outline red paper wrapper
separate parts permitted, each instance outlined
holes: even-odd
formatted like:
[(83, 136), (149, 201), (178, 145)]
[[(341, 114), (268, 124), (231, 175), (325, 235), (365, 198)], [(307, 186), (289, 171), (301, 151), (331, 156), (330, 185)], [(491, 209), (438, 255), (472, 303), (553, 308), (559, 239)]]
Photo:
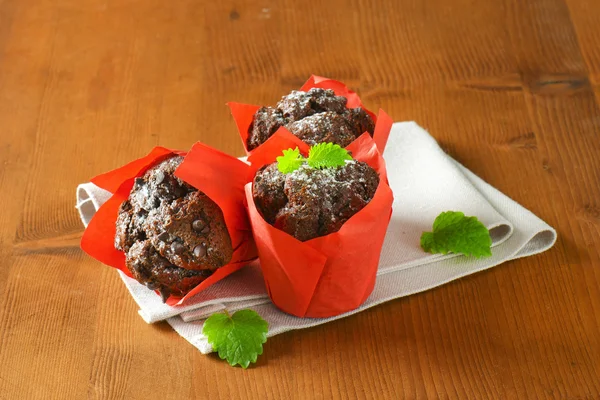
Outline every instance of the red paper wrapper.
[[(380, 182), (373, 198), (365, 207), (347, 221), (338, 232), (303, 242), (267, 223), (256, 208), (252, 195), (252, 183), (248, 183), (245, 187), (250, 219), (259, 255), (260, 263), (269, 295), (275, 305), (286, 312), (301, 317), (327, 317), (341, 314), (357, 308), (367, 299), (374, 287), (381, 249), (391, 215), (393, 195), (388, 183), (384, 161), (374, 140), (366, 132), (347, 147), (354, 159), (367, 163), (380, 174)], [(273, 161), (281, 154), (281, 149), (298, 147), (304, 155), (310, 147), (288, 132), (279, 131), (253, 153), (253, 171)]]
[[(312, 75), (304, 85), (299, 89), (302, 91), (307, 91), (313, 88), (331, 89), (339, 96), (343, 96), (347, 98), (347, 108), (352, 108), (361, 107), (372, 117), (375, 124), (375, 128), (373, 138), (380, 153), (383, 153), (393, 122), (390, 116), (380, 109), (378, 116), (364, 107), (358, 95), (349, 89), (342, 83), (338, 81), (318, 76)], [(264, 143), (253, 151), (249, 151), (247, 147), (248, 130), (252, 123), (253, 117), (260, 106), (229, 102), (228, 105), (235, 121), (246, 152), (249, 156), (265, 144)], [(286, 132), (293, 136), (286, 128), (282, 127), (277, 132)]]
[(125, 264), (125, 254), (114, 248), (114, 239), (116, 231), (116, 221), (121, 203), (127, 199), (134, 183), (135, 178), (141, 176), (150, 168), (174, 154), (185, 156), (184, 160), (174, 174), (194, 187), (203, 192), (221, 208), (234, 250), (230, 263), (218, 269), (209, 277), (183, 297), (171, 295), (165, 302), (169, 305), (180, 305), (187, 299), (246, 265), (257, 256), (256, 250), (246, 212), (244, 186), (247, 181), (249, 166), (237, 159), (197, 142), (188, 153), (156, 147), (146, 156), (117, 169), (95, 177), (91, 182), (113, 193), (112, 197), (100, 207), (84, 232), (81, 242), (81, 248), (91, 256), (105, 264), (118, 269), (132, 277)]

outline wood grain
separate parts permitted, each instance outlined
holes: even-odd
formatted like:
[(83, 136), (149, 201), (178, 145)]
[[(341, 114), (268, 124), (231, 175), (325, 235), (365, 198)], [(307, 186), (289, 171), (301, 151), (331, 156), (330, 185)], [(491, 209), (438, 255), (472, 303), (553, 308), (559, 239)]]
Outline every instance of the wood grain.
[[(95, 398), (119, 399), (144, 398), (407, 398), (600, 399), (600, 46), (600, 3), (592, 0), (504, 0), (475, 2), (468, 0), (237, 1), (81, 0), (0, 0), (0, 295), (0, 399)], [(149, 326), (136, 314), (136, 307), (114, 272), (83, 254), (77, 246), (82, 229), (73, 205), (75, 185), (147, 152), (155, 144), (185, 149), (198, 140), (235, 155), (243, 152), (225, 101), (271, 104), (289, 89), (298, 87), (312, 73), (343, 80), (358, 91), (369, 108), (382, 107), (397, 120), (415, 120), (428, 129), (448, 152), (476, 173), (557, 228), (560, 237), (554, 249), (534, 257), (512, 261), (491, 270), (315, 328), (283, 334), (270, 339), (258, 364), (247, 370), (231, 368), (214, 356), (203, 356), (163, 323)]]

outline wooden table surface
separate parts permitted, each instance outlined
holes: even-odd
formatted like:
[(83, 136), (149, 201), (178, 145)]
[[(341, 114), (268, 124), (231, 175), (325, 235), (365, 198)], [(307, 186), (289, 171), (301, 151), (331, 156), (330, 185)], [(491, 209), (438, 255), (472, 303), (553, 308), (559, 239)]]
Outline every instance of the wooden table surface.
[[(274, 1), (113, 0), (0, 0), (0, 321), (0, 399), (97, 398), (117, 399), (248, 398), (501, 398), (600, 399), (600, 3), (595, 0), (500, 0)], [(198, 140), (237, 156), (243, 152), (225, 101), (271, 104), (288, 91), (300, 86), (312, 73), (339, 79), (358, 91), (368, 108), (382, 107), (396, 120), (414, 120), (430, 131), (453, 157), (556, 228), (560, 239), (549, 252), (508, 263), (430, 291), (384, 304), (359, 314), (315, 328), (281, 334), (269, 340), (257, 364), (247, 370), (230, 367), (215, 356), (203, 356), (165, 323), (146, 325), (115, 271), (86, 256), (79, 248), (82, 227), (74, 206), (76, 184), (144, 154), (154, 145), (185, 149)]]

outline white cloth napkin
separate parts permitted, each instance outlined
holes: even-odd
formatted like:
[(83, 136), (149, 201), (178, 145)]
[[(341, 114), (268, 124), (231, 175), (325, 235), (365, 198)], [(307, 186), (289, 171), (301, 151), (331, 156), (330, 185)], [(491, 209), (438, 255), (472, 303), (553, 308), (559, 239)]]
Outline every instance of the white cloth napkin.
[[(147, 323), (165, 320), (182, 336), (205, 354), (213, 350), (202, 333), (203, 320), (213, 313), (225, 309), (232, 311), (245, 308), (255, 309), (269, 324), (269, 337), (289, 330), (310, 327), (350, 315), (389, 300), (421, 292), (473, 273), (492, 267), (509, 260), (535, 254), (549, 249), (557, 239), (555, 230), (533, 214), (482, 180), (444, 153), (433, 138), (414, 122), (394, 123), (384, 155), (387, 165), (390, 185), (394, 193), (393, 211), (382, 251), (375, 289), (365, 303), (354, 311), (332, 318), (315, 319), (294, 317), (278, 310), (270, 301), (266, 293), (258, 262), (251, 264), (198, 294), (183, 306), (173, 307), (165, 305), (157, 294), (121, 273), (122, 279), (140, 308), (139, 313)], [(492, 257), (478, 259), (456, 255), (432, 255), (422, 251), (419, 240), (422, 232), (431, 230), (434, 219), (441, 211), (459, 211), (475, 216), (490, 229), (493, 242)], [(77, 206), (83, 223), (87, 226), (95, 212), (111, 194), (90, 183), (83, 183), (77, 189)]]

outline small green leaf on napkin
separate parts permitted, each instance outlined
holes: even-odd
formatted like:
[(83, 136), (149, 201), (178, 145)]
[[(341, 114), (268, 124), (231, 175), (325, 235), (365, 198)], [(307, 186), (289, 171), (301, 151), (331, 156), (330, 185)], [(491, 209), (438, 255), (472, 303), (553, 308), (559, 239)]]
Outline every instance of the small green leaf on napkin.
[(433, 232), (423, 232), (420, 242), (422, 248), (425, 252), (446, 254), (450, 252), (473, 256), (477, 258), (491, 256), (491, 247), (492, 241), (488, 229), (475, 217), (466, 217), (463, 212), (447, 211), (440, 214), (435, 220), (433, 224)]
[(310, 148), (307, 160), (308, 164), (311, 168), (317, 169), (337, 167), (344, 166), (346, 160), (353, 160), (347, 150), (334, 143), (320, 143)]
[(247, 309), (238, 311), (230, 316), (227, 312), (223, 313), (216, 313), (209, 317), (204, 323), (202, 331), (207, 338), (213, 349), (217, 351), (221, 359), (226, 359), (231, 366), (238, 364), (244, 368), (247, 368), (251, 362), (256, 362), (258, 355), (261, 355), (263, 351), (263, 344), (267, 341), (268, 323), (261, 318), (259, 314), (252, 310)]

